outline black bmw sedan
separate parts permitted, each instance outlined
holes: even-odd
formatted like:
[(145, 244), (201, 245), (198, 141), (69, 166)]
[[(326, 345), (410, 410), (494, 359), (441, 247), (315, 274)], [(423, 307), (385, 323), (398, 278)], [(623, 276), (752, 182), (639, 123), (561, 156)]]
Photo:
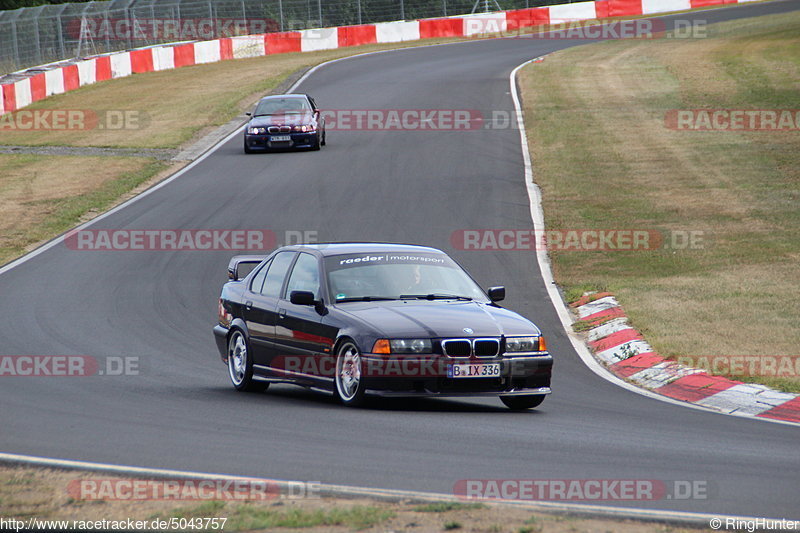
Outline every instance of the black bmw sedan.
[(345, 405), (361, 405), (367, 396), (497, 396), (511, 409), (528, 409), (538, 406), (549, 392), (553, 359), (547, 351), (543, 334), (531, 321), (496, 304), (506, 296), (504, 287), (492, 287), (486, 292), (451, 258), (438, 249), (411, 245), (368, 243), (338, 243), (281, 247), (268, 256), (235, 256), (228, 266), (229, 281), (223, 286), (218, 306), (219, 322), (213, 329), (220, 354), (236, 390), (263, 390), (271, 383), (291, 383), (336, 394)]
[(324, 118), (320, 116), (320, 112), (313, 98), (305, 94), (287, 94), (263, 97), (258, 103), (252, 113), (247, 113), (250, 118), (244, 130), (244, 153), (251, 153), (270, 150), (304, 148), (315, 150), (326, 144), (326, 136)]

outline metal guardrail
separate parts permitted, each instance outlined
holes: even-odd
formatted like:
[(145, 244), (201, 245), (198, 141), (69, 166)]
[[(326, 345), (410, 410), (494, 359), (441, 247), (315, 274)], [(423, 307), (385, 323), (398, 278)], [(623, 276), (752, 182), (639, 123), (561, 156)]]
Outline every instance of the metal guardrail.
[(514, 9), (568, 3), (573, 0), (162, 0), (110, 0), (40, 6), (0, 12), (0, 74), (63, 60), (178, 41), (213, 39), (238, 35), (438, 17), (506, 9)]

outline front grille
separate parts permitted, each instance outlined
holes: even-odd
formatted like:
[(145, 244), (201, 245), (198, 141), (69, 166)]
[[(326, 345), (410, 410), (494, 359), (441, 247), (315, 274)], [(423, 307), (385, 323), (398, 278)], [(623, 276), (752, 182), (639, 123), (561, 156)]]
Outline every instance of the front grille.
[(471, 342), (468, 340), (457, 339), (455, 340), (446, 340), (442, 341), (442, 346), (444, 354), (453, 357), (469, 357), (472, 352)]
[(287, 133), (291, 132), (291, 127), (289, 126), (269, 126), (268, 131), (271, 134), (283, 133)]
[(485, 338), (487, 339), (447, 339), (442, 341), (442, 350), (444, 354), (450, 357), (468, 357), (472, 356), (481, 357), (494, 357), (498, 355), (500, 350), (500, 344), (499, 339)]
[(496, 339), (476, 339), (474, 342), (474, 355), (478, 357), (493, 357), (499, 354), (500, 341)]

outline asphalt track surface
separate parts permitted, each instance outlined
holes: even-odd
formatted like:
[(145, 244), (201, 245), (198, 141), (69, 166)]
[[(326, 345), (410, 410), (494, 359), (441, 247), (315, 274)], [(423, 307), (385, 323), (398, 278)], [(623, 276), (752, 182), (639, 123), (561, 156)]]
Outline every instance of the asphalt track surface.
[[(532, 229), (518, 130), (510, 128), (464, 132), (332, 132), (323, 151), (245, 156), (238, 135), (178, 179), (91, 226), (95, 229), (154, 229), (269, 228), (281, 238), (285, 230), (315, 230), (321, 240), (383, 240), (433, 245), (449, 252), (485, 286), (506, 284), (509, 296), (505, 304), (542, 326), (555, 359), (554, 392), (536, 412), (513, 413), (496, 399), (385, 401), (367, 409), (343, 409), (331, 397), (288, 386), (274, 386), (265, 394), (244, 394), (233, 391), (210, 334), (229, 252), (77, 252), (60, 244), (0, 276), (0, 355), (140, 356), (142, 373), (128, 377), (54, 378), (3, 377), (0, 383), (0, 451), (64, 459), (374, 487), (451, 493), (456, 482), (465, 479), (630, 479), (702, 481), (710, 487), (708, 499), (607, 503), (654, 509), (799, 518), (800, 449), (796, 427), (715, 414), (668, 404), (619, 388), (591, 372), (572, 349), (548, 297), (533, 252), (453, 251), (449, 239), (454, 230), (489, 228)], [(299, 86), (327, 109), (467, 109), (515, 111), (509, 91), (509, 72), (523, 61), (583, 42), (539, 39), (506, 39), (400, 50), (341, 61), (321, 67)], [(711, 22), (799, 9), (798, 0), (736, 7), (680, 16)]]

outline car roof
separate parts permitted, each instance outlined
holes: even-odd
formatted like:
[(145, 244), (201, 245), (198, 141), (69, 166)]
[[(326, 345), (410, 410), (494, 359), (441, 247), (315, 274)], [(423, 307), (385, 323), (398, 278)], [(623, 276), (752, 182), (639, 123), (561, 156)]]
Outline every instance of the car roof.
[(409, 253), (432, 253), (445, 255), (443, 251), (430, 247), (415, 245), (392, 243), (360, 242), (335, 242), (331, 243), (320, 243), (286, 246), (282, 250), (313, 250), (324, 256), (331, 256), (362, 253), (384, 253), (388, 252)]

